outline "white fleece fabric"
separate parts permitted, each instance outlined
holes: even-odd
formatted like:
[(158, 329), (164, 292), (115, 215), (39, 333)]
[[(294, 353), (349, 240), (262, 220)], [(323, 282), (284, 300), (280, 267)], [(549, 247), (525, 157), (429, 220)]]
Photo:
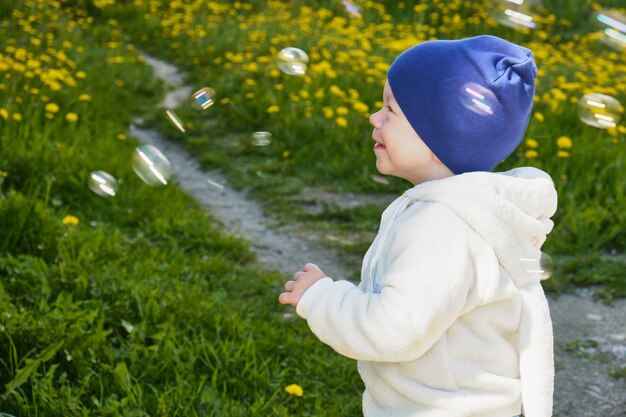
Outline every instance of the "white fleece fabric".
[(364, 258), (360, 285), (327, 277), (317, 282), (306, 291), (297, 306), (297, 313), (306, 320), (315, 335), (339, 353), (358, 361), (358, 370), (364, 382), (363, 413), (365, 417), (511, 417), (523, 410), (526, 417), (548, 417), (552, 415), (553, 381), (554, 376), (552, 328), (548, 305), (541, 285), (540, 248), (554, 225), (550, 219), (557, 207), (557, 194), (550, 176), (539, 169), (524, 167), (501, 173), (472, 172), (420, 184), (408, 190), (384, 211), (379, 232)]

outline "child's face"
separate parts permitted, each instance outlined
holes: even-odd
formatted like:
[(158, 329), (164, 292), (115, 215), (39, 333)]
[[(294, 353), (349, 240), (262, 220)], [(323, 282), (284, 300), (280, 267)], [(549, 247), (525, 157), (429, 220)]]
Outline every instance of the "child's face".
[(412, 127), (395, 100), (388, 82), (386, 82), (383, 93), (383, 107), (378, 111), (370, 116), (369, 121), (374, 128), (372, 137), (376, 143), (374, 147), (376, 158), (376, 166), (379, 172), (386, 175), (391, 175), (406, 179), (415, 185), (429, 179), (434, 164), (437, 160), (433, 153), (422, 140)]

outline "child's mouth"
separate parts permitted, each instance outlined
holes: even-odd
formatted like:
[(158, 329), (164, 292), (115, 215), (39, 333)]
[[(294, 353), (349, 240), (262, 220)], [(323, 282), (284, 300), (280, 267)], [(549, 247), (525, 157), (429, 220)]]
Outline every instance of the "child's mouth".
[(386, 147), (382, 144), (377, 142), (374, 147), (374, 149), (383, 149)]

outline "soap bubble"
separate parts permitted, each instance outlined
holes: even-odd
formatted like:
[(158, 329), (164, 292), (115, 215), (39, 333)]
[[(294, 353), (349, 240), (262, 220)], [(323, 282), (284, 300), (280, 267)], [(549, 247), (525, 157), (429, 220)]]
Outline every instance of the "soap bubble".
[(618, 100), (610, 96), (597, 93), (591, 93), (583, 96), (578, 102), (580, 119), (585, 123), (592, 126), (605, 129), (611, 128), (615, 128), (619, 122), (624, 109)]
[(359, 11), (359, 7), (350, 2), (345, 0), (342, 1), (342, 2), (347, 12), (358, 18), (362, 18), (362, 14)]
[(482, 116), (489, 116), (493, 115), (494, 109), (498, 102), (496, 96), (491, 90), (476, 83), (471, 82), (463, 85), (460, 94), (461, 101), (464, 106), (470, 110)]
[(167, 158), (163, 155), (159, 149), (151, 145), (141, 145), (135, 149), (133, 157), (133, 170), (144, 183), (153, 187), (167, 185), (169, 177), (171, 176), (170, 168), (170, 164)]
[(223, 190), (225, 187), (223, 185), (211, 180), (212, 179), (207, 179), (207, 182), (211, 185), (221, 190)]
[(540, 266), (542, 271), (542, 279), (547, 279), (554, 273), (555, 267), (555, 263), (551, 256), (546, 253), (541, 252), (540, 259)]
[(272, 140), (272, 134), (269, 132), (263, 131), (259, 131), (261, 132), (256, 132), (251, 135), (251, 143), (255, 146), (267, 146), (271, 144)]
[(194, 103), (195, 107), (204, 110), (210, 107), (214, 104), (215, 96), (215, 90), (209, 87), (205, 87), (193, 93)]
[(182, 122), (178, 116), (172, 111), (170, 110), (166, 110), (166, 113), (172, 123), (183, 133), (185, 133), (185, 129)]
[(104, 171), (99, 170), (90, 173), (88, 184), (89, 188), (95, 193), (101, 196), (106, 198), (111, 197), (115, 197), (117, 193), (118, 185), (118, 181), (111, 175)]
[(519, 258), (526, 268), (526, 272), (536, 276), (543, 280), (550, 278), (553, 273), (555, 269), (555, 263), (550, 255), (543, 252), (541, 252), (539, 259), (527, 258)]
[(288, 47), (281, 50), (277, 55), (277, 63), (280, 70), (289, 75), (295, 75), (297, 76), (304, 75), (307, 69), (307, 66), (309, 59), (308, 55), (303, 51), (294, 47)]
[(536, 29), (536, 24), (530, 10), (531, 7), (540, 5), (540, 1), (516, 0), (493, 0), (489, 13), (494, 20), (503, 25), (511, 27), (515, 29)]
[(615, 10), (602, 10), (595, 14), (595, 21), (597, 26), (599, 26), (602, 31), (602, 42), (610, 46), (620, 50), (626, 50), (626, 15)]
[(383, 185), (389, 185), (390, 183), (388, 179), (382, 176), (374, 175), (372, 175), (371, 178), (373, 181)]

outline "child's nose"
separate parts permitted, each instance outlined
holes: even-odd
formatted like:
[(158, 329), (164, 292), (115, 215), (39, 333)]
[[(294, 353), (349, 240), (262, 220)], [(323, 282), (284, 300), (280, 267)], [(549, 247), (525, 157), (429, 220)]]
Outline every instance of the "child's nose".
[(369, 120), (370, 124), (376, 128), (380, 128), (380, 114), (381, 110), (378, 111), (370, 115)]

